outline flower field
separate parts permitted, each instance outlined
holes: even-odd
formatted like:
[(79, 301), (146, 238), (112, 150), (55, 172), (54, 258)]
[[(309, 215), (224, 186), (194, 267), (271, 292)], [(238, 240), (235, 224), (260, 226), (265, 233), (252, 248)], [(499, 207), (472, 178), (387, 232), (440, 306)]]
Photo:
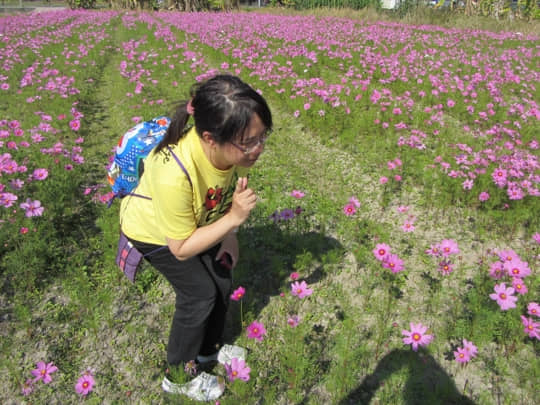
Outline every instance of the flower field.
[(184, 398), (164, 394), (159, 386), (165, 369), (165, 346), (174, 305), (172, 288), (147, 264), (132, 285), (115, 266), (119, 206), (106, 181), (107, 167), (118, 138), (136, 123), (170, 113), (176, 102), (186, 98), (191, 85), (222, 71), (237, 74), (264, 95), (273, 111), (275, 127), (261, 158), (250, 174), (250, 185), (260, 197), (256, 210), (239, 232), (241, 259), (235, 271), (227, 329), (228, 341), (248, 348), (248, 358), (214, 370), (227, 388), (219, 404), (536, 404), (538, 395), (540, 335), (540, 161), (540, 38), (526, 32), (496, 32), (337, 17), (262, 14), (254, 12), (206, 13), (89, 11), (68, 10), (0, 17), (0, 269), (1, 403), (190, 403)]

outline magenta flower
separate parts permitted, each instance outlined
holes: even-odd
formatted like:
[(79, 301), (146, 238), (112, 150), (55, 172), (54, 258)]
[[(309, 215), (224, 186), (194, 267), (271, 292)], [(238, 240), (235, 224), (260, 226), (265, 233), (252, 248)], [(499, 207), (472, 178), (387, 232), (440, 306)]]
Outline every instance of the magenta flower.
[(245, 294), (245, 288), (241, 286), (240, 286), (235, 290), (234, 290), (230, 297), (230, 299), (234, 301), (238, 301), (242, 299)]
[(280, 213), (280, 218), (284, 220), (290, 220), (290, 219), (294, 218), (295, 215), (293, 210), (289, 209), (283, 209)]
[(527, 262), (525, 262), (518, 258), (515, 258), (511, 260), (504, 262), (504, 268), (509, 276), (514, 277), (522, 278), (527, 276), (531, 274), (531, 271), (529, 267)]
[(381, 178), (380, 176), (379, 183), (383, 185), (387, 183), (388, 182), (388, 178), (384, 176), (382, 176)]
[(534, 322), (533, 318), (528, 318), (524, 316), (521, 316), (521, 319), (524, 326), (524, 332), (530, 336), (528, 337), (535, 338), (539, 340), (540, 340), (540, 323)]
[(297, 199), (300, 199), (304, 197), (305, 195), (305, 193), (301, 191), (297, 190), (292, 190), (291, 195), (293, 197)]
[(417, 351), (419, 346), (425, 346), (429, 344), (432, 340), (433, 336), (429, 334), (426, 334), (428, 327), (421, 324), (422, 323), (415, 324), (411, 322), (410, 325), (411, 331), (402, 330), (403, 339), (403, 343), (412, 345), (412, 350)]
[(535, 242), (539, 244), (540, 244), (540, 233), (536, 232), (538, 233), (535, 233), (532, 237)]
[(266, 331), (263, 324), (256, 321), (254, 321), (246, 328), (247, 332), (247, 336), (248, 338), (257, 339), (258, 341), (262, 341), (263, 340), (263, 336), (266, 335)]
[(512, 261), (514, 259), (520, 259), (519, 255), (513, 250), (511, 249), (506, 249), (498, 252), (497, 255), (502, 262)]
[(86, 372), (80, 377), (75, 385), (75, 389), (78, 394), (85, 396), (89, 394), (92, 391), (95, 384), (95, 380), (90, 372)]
[(452, 254), (457, 254), (459, 253), (459, 249), (457, 243), (453, 240), (443, 240), (440, 244), (441, 254), (446, 257), (447, 257)]
[(290, 279), (294, 281), (298, 279), (299, 277), (299, 273), (297, 272), (292, 272), (289, 277), (290, 277)]
[(471, 342), (466, 340), (467, 339), (463, 339), (463, 343), (464, 349), (468, 351), (471, 357), (475, 357), (477, 354), (478, 350), (476, 346)]
[(403, 261), (395, 254), (388, 254), (384, 260), (382, 262), (382, 266), (385, 268), (390, 269), (393, 273), (397, 273), (402, 271), (404, 270)]
[(439, 267), (438, 270), (444, 275), (449, 275), (454, 270), (452, 266), (452, 263), (448, 260), (444, 260), (439, 263)]
[(33, 392), (34, 388), (33, 382), (35, 382), (31, 379), (27, 379), (23, 385), (21, 390), (23, 395), (26, 396), (30, 395)]
[(41, 216), (43, 213), (44, 209), (45, 208), (41, 206), (41, 202), (39, 200), (35, 200), (33, 201), (28, 198), (25, 202), (20, 204), (20, 207), (25, 210), (25, 216), (28, 217)]
[(390, 254), (391, 249), (389, 245), (383, 243), (381, 244), (377, 244), (375, 248), (372, 252), (377, 260), (382, 261), (386, 258), (388, 254)]
[(436, 257), (440, 256), (441, 255), (441, 251), (439, 243), (434, 245), (431, 245), (430, 248), (426, 249), (425, 253), (431, 256)]
[(457, 351), (454, 351), (455, 360), (460, 363), (465, 363), (469, 361), (470, 361), (471, 357), (469, 352), (464, 348), (458, 348)]
[(310, 289), (305, 281), (300, 282), (297, 281), (291, 284), (291, 295), (296, 296), (301, 299), (312, 294), (312, 289)]
[(354, 215), (356, 212), (356, 208), (354, 204), (349, 202), (343, 208), (343, 213), (344, 211), (345, 215), (350, 216)]
[(499, 261), (496, 261), (490, 265), (489, 276), (495, 279), (500, 279), (505, 275), (505, 271), (503, 263)]
[(226, 362), (224, 366), (227, 373), (228, 378), (231, 382), (237, 379), (244, 381), (249, 381), (250, 377), (249, 373), (250, 373), (251, 369), (247, 366), (244, 360), (236, 358), (232, 358), (230, 364)]
[(507, 310), (511, 308), (515, 308), (516, 306), (515, 302), (517, 301), (517, 296), (516, 298), (513, 294), (515, 290), (511, 287), (506, 288), (505, 283), (495, 285), (494, 289), (495, 293), (490, 294), (490, 299), (495, 300), (502, 310)]
[(528, 292), (528, 288), (527, 287), (524, 283), (522, 279), (515, 277), (512, 280), (512, 286), (517, 293), (522, 295), (527, 293)]
[(351, 196), (349, 199), (349, 203), (353, 204), (356, 208), (358, 208), (362, 205), (361, 204), (358, 199), (354, 196)]
[(46, 385), (52, 381), (51, 374), (59, 369), (51, 362), (46, 364), (45, 362), (41, 361), (36, 364), (36, 369), (32, 370), (31, 372), (35, 377), (34, 381), (42, 380)]
[(527, 307), (528, 314), (540, 317), (540, 306), (538, 303), (534, 302), (530, 302)]
[(300, 318), (296, 315), (292, 315), (292, 316), (288, 318), (287, 323), (287, 324), (293, 328), (297, 326), (298, 326), (299, 322), (300, 322)]
[(487, 201), (490, 197), (489, 193), (484, 191), (480, 193), (478, 198), (479, 198), (480, 201), (483, 202)]
[(413, 221), (408, 220), (402, 225), (401, 229), (405, 232), (412, 232), (415, 230), (414, 223)]
[(18, 198), (16, 195), (8, 192), (2, 192), (4, 193), (0, 193), (0, 206), (3, 206), (7, 208), (11, 207), (15, 202)]
[(80, 129), (80, 121), (78, 119), (74, 119), (69, 122), (69, 125), (72, 130), (77, 131)]
[(45, 180), (48, 176), (48, 170), (43, 168), (37, 168), (39, 169), (35, 169), (31, 177), (35, 180)]

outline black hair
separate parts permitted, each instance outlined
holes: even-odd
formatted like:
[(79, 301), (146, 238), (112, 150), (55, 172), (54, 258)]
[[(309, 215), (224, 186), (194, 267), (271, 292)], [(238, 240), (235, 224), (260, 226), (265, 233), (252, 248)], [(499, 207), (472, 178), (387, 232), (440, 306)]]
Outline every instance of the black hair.
[[(206, 130), (218, 144), (223, 144), (234, 139), (242, 140), (254, 113), (258, 115), (267, 130), (272, 130), (272, 116), (269, 108), (264, 98), (255, 90), (236, 76), (225, 74), (221, 74), (213, 77), (204, 82), (193, 85), (190, 91), (191, 103), (197, 133), (201, 136)], [(185, 135), (189, 116), (187, 107), (190, 101), (184, 101), (179, 104), (164, 137), (156, 148), (155, 153), (157, 153), (167, 146), (175, 144)]]

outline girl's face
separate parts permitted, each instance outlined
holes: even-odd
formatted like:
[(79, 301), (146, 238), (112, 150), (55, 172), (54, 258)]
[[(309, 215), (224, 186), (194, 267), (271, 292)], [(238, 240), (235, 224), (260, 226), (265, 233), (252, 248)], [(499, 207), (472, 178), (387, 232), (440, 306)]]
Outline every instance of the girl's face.
[(253, 114), (249, 125), (244, 135), (241, 140), (234, 140), (226, 143), (220, 146), (223, 158), (227, 160), (229, 164), (245, 167), (251, 167), (258, 159), (264, 148), (264, 144), (269, 134), (267, 129), (263, 124), (261, 120), (257, 114)]

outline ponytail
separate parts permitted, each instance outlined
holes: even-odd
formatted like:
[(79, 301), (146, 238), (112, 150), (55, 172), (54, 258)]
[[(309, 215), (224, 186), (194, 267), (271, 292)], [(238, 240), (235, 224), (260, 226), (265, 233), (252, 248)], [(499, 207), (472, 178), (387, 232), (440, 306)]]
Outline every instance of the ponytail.
[(179, 104), (174, 113), (173, 117), (164, 137), (156, 147), (154, 153), (158, 153), (169, 145), (176, 144), (186, 133), (186, 126), (190, 115), (188, 114), (187, 107), (190, 100), (184, 101)]

